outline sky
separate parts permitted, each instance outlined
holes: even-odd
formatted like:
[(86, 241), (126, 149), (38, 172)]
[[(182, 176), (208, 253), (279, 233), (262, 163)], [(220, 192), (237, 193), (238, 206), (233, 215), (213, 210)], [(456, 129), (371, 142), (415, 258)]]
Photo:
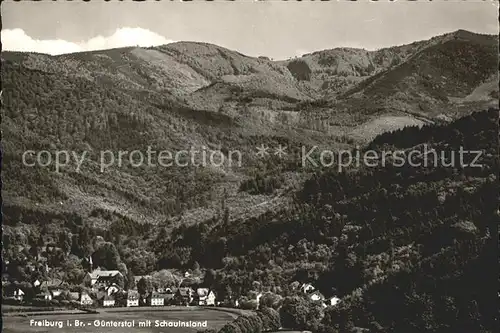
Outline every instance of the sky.
[(284, 59), (319, 50), (341, 47), (358, 47), (370, 50), (409, 43), (460, 29), (481, 33), (498, 34), (498, 3), (493, 0), (444, 1), (414, 2), (400, 0), (396, 2), (353, 2), (341, 1), (319, 2), (294, 2), (241, 0), (233, 2), (185, 2), (175, 1), (121, 2), (83, 1), (2, 2), (2, 26), (1, 34), (3, 49), (58, 54), (130, 46), (153, 46), (178, 41), (194, 41), (212, 43), (252, 56), (267, 56), (274, 59)]

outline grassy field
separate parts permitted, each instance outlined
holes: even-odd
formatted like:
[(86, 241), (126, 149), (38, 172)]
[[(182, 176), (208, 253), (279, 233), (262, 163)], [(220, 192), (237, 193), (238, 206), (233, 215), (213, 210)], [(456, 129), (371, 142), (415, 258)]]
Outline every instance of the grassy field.
[[(32, 332), (49, 333), (62, 332), (69, 333), (73, 332), (78, 333), (124, 333), (128, 332), (155, 333), (193, 333), (203, 328), (201, 327), (155, 327), (155, 321), (186, 322), (207, 322), (206, 328), (213, 328), (217, 329), (221, 327), (236, 316), (235, 314), (207, 309), (162, 310), (158, 308), (151, 311), (142, 310), (134, 311), (102, 312), (98, 314), (52, 314), (33, 316), (3, 316), (3, 332), (8, 333), (28, 333)], [(96, 321), (112, 322), (135, 321), (135, 327), (98, 327), (93, 324)], [(31, 319), (38, 321), (48, 320), (49, 321), (61, 321), (63, 325), (62, 328), (56, 327), (37, 327), (29, 324)], [(151, 327), (139, 327), (139, 322), (151, 321)], [(75, 323), (76, 319), (86, 325), (77, 327)], [(69, 322), (71, 326), (66, 325)]]

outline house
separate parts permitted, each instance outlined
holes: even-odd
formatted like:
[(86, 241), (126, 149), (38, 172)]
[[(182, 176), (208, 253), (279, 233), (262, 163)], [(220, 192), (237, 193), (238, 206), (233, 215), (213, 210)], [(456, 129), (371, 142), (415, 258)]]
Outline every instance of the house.
[(325, 299), (324, 295), (322, 294), (318, 291), (314, 291), (313, 293), (309, 294), (309, 298), (313, 301), (322, 301), (322, 303)]
[(147, 304), (151, 306), (164, 306), (165, 299), (163, 295), (157, 292), (152, 292), (148, 295), (147, 300)]
[(305, 283), (300, 286), (300, 290), (305, 294), (311, 293), (311, 292), (315, 291), (316, 288), (311, 284), (309, 283)]
[(42, 290), (48, 290), (61, 289), (62, 291), (62, 287), (63, 281), (59, 279), (50, 279), (45, 281), (44, 281), (39, 284), (39, 288)]
[(21, 289), (18, 288), (14, 290), (13, 295), (14, 299), (18, 301), (23, 301), (25, 294), (25, 292)]
[(102, 299), (102, 306), (105, 307), (110, 307), (115, 306), (115, 300), (113, 296), (108, 295), (104, 295), (104, 297)]
[(116, 283), (114, 283), (105, 288), (107, 295), (110, 296), (120, 291), (121, 291), (120, 285), (119, 287)]
[(339, 298), (335, 296), (332, 297), (331, 297), (325, 300), (325, 305), (330, 306), (334, 306), (336, 305), (341, 301), (340, 298)]
[(139, 306), (139, 295), (138, 293), (133, 291), (129, 291), (127, 297), (127, 301), (126, 306), (128, 307), (132, 307)]
[(62, 295), (60, 294), (62, 294), (64, 290), (61, 288), (55, 288), (57, 289), (53, 289), (49, 290), (49, 291), (52, 296), (52, 298), (56, 298), (60, 296)]
[(188, 271), (187, 270), (184, 274), (185, 279), (186, 278), (189, 278), (191, 275), (192, 274)]
[(69, 292), (69, 299), (73, 301), (75, 301), (81, 305), (88, 306), (92, 305), (94, 302), (94, 301), (87, 292)]
[(98, 289), (105, 288), (113, 284), (118, 282), (119, 277), (123, 278), (123, 274), (117, 270), (103, 270), (97, 269), (92, 272), (88, 272), (85, 276), (83, 282), (84, 284), (93, 288), (94, 289)]
[(34, 285), (32, 286), (36, 288), (39, 287), (41, 285), (41, 281), (37, 279), (34, 281), (33, 281), (32, 285)]
[(255, 296), (255, 300), (256, 300), (258, 305), (260, 304), (260, 300), (263, 295), (262, 293), (257, 293)]
[(174, 287), (166, 287), (164, 293), (166, 294), (170, 294), (175, 295), (178, 289)]
[(45, 300), (52, 300), (53, 296), (52, 295), (49, 291), (44, 291), (35, 295), (35, 298)]
[(88, 293), (84, 292), (81, 292), (79, 295), (78, 301), (81, 305), (88, 306), (92, 305), (94, 302), (93, 300)]
[(208, 288), (198, 288), (195, 293), (193, 299), (193, 301), (195, 305), (206, 306), (211, 306), (215, 305), (215, 294), (213, 291)]
[(194, 292), (191, 288), (185, 287), (178, 289), (175, 295), (175, 303), (178, 305), (186, 305), (186, 306), (192, 303), (193, 301)]

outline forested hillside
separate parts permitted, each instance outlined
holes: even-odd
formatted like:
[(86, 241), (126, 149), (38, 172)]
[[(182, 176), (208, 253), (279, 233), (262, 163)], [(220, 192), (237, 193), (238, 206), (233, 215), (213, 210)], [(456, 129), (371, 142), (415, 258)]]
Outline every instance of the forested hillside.
[[(323, 171), (312, 177), (298, 194), (294, 206), (278, 212), (269, 212), (259, 218), (216, 224), (206, 223), (174, 230), (170, 240), (156, 245), (158, 253), (163, 253), (162, 262), (172, 265), (175, 257), (190, 258), (202, 266), (218, 269), (218, 284), (221, 294), (228, 285), (235, 292), (244, 294), (254, 288), (255, 281), (275, 292), (287, 294), (293, 281), (312, 281), (326, 295), (341, 295), (344, 299), (340, 307), (327, 309), (325, 319), (314, 328), (327, 332), (344, 332), (355, 326), (394, 332), (456, 332), (466, 328), (468, 332), (493, 331), (495, 314), (497, 274), (493, 274), (496, 263), (498, 187), (496, 171), (498, 167), (497, 151), (498, 109), (475, 113), (446, 126), (427, 126), (422, 129), (409, 128), (377, 137), (369, 147), (377, 150), (417, 148), (423, 144), (446, 153), (448, 158), (461, 147), (465, 150), (482, 150), (479, 168), (454, 166), (404, 167), (387, 166), (376, 168), (367, 167), (342, 173)], [(464, 163), (471, 163), (473, 156), (464, 158)]]

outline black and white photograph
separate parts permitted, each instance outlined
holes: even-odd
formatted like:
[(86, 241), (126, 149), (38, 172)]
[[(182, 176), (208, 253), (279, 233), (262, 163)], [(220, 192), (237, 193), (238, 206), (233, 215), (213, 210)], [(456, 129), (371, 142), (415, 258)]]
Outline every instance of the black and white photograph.
[(1, 65), (2, 333), (499, 333), (499, 109), (499, 2), (494, 0), (448, 1), (259, 1), (255, 0), (217, 1), (10, 1), (1, 1)]

